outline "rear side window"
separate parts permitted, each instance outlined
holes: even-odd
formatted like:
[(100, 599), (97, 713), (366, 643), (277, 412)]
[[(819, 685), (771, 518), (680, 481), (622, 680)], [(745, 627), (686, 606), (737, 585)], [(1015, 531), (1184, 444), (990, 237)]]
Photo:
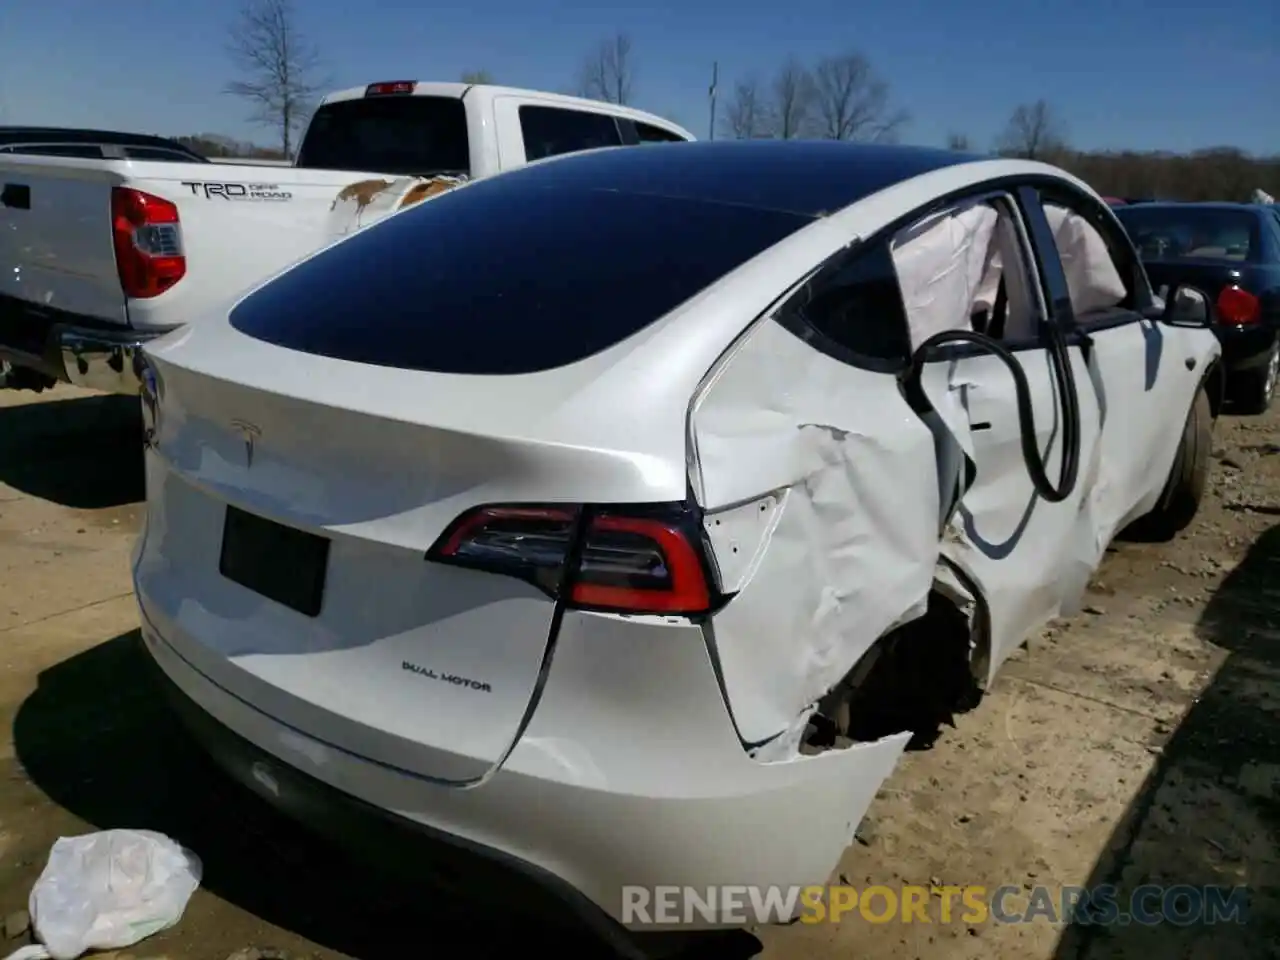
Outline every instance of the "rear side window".
[(231, 326), (255, 338), (301, 352), (386, 367), (461, 374), (521, 374), (554, 368), (585, 359), (641, 331), (727, 273), (813, 220), (796, 214), (685, 199), (525, 182), (518, 172), (464, 186), (370, 227), (313, 257), (246, 297), (230, 314)]
[(308, 127), (298, 155), (297, 166), (307, 168), (386, 173), (407, 176), (427, 176), (439, 174), (467, 174), (471, 171), (465, 107), (459, 98), (412, 96), (376, 96), (330, 103), (319, 107)]
[(1248, 209), (1201, 207), (1189, 205), (1156, 206), (1143, 204), (1115, 210), (1143, 260), (1214, 259), (1236, 261), (1254, 261), (1260, 242), (1258, 218)]
[[(784, 324), (820, 349), (825, 346), (808, 334), (806, 327), (839, 349), (825, 351), (846, 362), (860, 363), (864, 360), (892, 361), (905, 359), (910, 352), (907, 318), (895, 266), (887, 243), (880, 241), (828, 269), (805, 288), (790, 306), (789, 314), (780, 318)], [(853, 357), (842, 355), (845, 350)]]
[(518, 108), (526, 157), (530, 161), (582, 150), (623, 145), (623, 140), (615, 119), (608, 115), (567, 109), (530, 105), (525, 105)]
[(645, 143), (676, 142), (687, 142), (684, 137), (659, 127), (635, 121), (634, 125), (640, 142)]

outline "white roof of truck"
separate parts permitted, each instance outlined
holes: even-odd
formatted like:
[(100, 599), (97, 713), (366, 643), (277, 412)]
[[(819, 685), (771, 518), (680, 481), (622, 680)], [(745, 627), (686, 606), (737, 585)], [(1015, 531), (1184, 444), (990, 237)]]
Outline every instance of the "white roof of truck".
[[(464, 96), (491, 99), (501, 96), (535, 97), (540, 101), (565, 107), (598, 111), (604, 108), (610, 113), (644, 123), (660, 126), (690, 139), (696, 139), (692, 133), (675, 123), (655, 114), (612, 103), (545, 91), (488, 84), (472, 84), (461, 82), (437, 82), (433, 81), (389, 80), (373, 83), (414, 82), (416, 86), (411, 96), (430, 96), (460, 99)], [(369, 84), (330, 93), (323, 98), (320, 105), (341, 101), (364, 98)]]

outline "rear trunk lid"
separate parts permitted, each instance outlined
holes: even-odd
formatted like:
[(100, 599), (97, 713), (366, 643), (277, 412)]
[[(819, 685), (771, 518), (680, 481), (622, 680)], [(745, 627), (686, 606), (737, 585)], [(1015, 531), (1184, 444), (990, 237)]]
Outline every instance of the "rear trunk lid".
[(148, 455), (148, 526), (134, 576), (148, 626), (204, 676), (281, 722), (331, 746), (417, 776), (454, 784), (472, 782), (501, 763), (535, 703), (555, 609), (550, 596), (520, 579), (429, 562), (424, 553), (463, 512), (480, 504), (680, 499), (684, 492), (683, 423), (677, 417), (667, 470), (651, 457), (566, 437), (559, 414), (581, 390), (572, 375), (551, 389), (537, 378), (475, 378), (382, 370), (260, 345), (243, 365), (245, 384), (233, 384), (189, 366), (166, 363), (164, 346), (154, 361), (164, 392), (155, 450)]

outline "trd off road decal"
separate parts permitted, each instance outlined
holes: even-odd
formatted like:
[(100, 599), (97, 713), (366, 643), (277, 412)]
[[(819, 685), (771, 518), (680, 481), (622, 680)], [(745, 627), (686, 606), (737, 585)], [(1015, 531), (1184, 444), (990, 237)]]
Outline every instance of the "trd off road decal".
[(283, 189), (279, 184), (199, 181), (182, 181), (181, 185), (188, 188), (193, 196), (200, 196), (209, 200), (242, 201), (290, 201), (293, 197), (291, 192)]

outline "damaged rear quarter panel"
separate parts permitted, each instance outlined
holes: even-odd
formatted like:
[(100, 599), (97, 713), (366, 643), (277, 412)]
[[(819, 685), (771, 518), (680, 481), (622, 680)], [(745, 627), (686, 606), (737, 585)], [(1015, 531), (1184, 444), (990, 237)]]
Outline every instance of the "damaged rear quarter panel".
[(716, 561), (728, 581), (740, 583), (740, 591), (713, 619), (712, 630), (725, 690), (741, 738), (755, 744), (786, 731), (767, 751), (769, 757), (794, 755), (813, 703), (841, 680), (882, 633), (923, 613), (938, 557), (939, 497), (934, 435), (902, 398), (895, 376), (851, 367), (819, 352), (771, 319), (757, 324), (726, 359), (697, 400), (690, 422), (699, 495)]

